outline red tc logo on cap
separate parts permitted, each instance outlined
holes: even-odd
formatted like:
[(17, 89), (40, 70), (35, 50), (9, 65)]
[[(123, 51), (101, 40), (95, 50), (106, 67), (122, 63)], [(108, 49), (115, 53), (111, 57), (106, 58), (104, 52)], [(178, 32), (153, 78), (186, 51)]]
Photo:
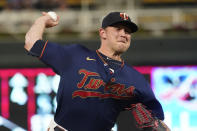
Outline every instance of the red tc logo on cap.
[(120, 13), (120, 17), (124, 20), (128, 20), (128, 16), (129, 17), (126, 13)]

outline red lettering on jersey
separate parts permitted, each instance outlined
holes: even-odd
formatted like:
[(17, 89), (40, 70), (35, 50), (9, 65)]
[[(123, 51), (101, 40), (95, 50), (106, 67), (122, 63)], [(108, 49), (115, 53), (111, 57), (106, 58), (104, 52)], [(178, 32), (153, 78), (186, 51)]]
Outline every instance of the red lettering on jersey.
[(89, 91), (77, 90), (79, 91), (75, 91), (72, 95), (73, 98), (78, 96), (82, 98), (93, 97), (100, 97), (101, 95), (101, 93), (99, 92), (95, 92)]
[(103, 94), (100, 92), (89, 91), (77, 90), (79, 91), (75, 91), (72, 95), (73, 98), (78, 96), (82, 98), (92, 97), (107, 98), (122, 99), (128, 99), (132, 97), (130, 96), (119, 96), (115, 94), (107, 93), (108, 94)]
[(125, 94), (129, 96), (134, 95), (133, 90), (134, 92), (135, 87), (133, 86), (128, 87), (125, 91)]
[(107, 84), (103, 82), (104, 84), (103, 83), (104, 89), (105, 92), (110, 90), (111, 88), (112, 82), (115, 82), (115, 78), (111, 78), (111, 81), (108, 83)]
[(122, 95), (123, 94), (125, 89), (125, 85), (120, 85), (117, 91), (118, 96), (119, 95)]
[(84, 69), (80, 69), (82, 70), (79, 70), (79, 74), (84, 74), (84, 76), (82, 80), (80, 80), (82, 81), (78, 83), (77, 86), (78, 88), (82, 88), (87, 80), (89, 76), (99, 76), (99, 74), (94, 72), (90, 72)]
[(103, 85), (103, 80), (98, 79), (94, 79), (92, 78), (89, 82), (84, 88), (87, 89), (96, 89), (100, 88), (101, 85)]
[[(118, 92), (119, 96), (120, 95), (124, 92), (121, 90), (124, 90), (125, 86), (120, 84), (115, 84), (110, 87), (112, 88), (111, 92), (116, 93)], [(119, 92), (119, 90), (120, 90), (120, 91)]]
[[(107, 98), (122, 99), (126, 99), (130, 98), (134, 96), (133, 92), (135, 88), (134, 86), (131, 86), (127, 88), (125, 88), (125, 84), (123, 84), (117, 83), (115, 78), (111, 78), (111, 80), (110, 81), (106, 83), (101, 79), (96, 79), (93, 77), (97, 77), (100, 75), (97, 73), (88, 71), (84, 69), (80, 69), (79, 72), (79, 74), (83, 74), (84, 75), (82, 79), (77, 85), (78, 88), (83, 88), (86, 90), (78, 90), (73, 92), (72, 96), (73, 98), (78, 96), (82, 98), (92, 97)], [(96, 90), (100, 88), (103, 87), (104, 92), (96, 91)], [(89, 90), (93, 90), (94, 91), (89, 91)]]

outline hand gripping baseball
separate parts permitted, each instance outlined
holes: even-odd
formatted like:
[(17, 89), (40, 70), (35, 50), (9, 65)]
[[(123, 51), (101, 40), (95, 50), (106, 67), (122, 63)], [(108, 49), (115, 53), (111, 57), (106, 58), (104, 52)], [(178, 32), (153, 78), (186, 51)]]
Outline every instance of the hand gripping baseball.
[(46, 18), (45, 21), (46, 19), (45, 24), (47, 28), (53, 27), (57, 25), (58, 25), (60, 17), (54, 12), (50, 11), (51, 12), (46, 13), (48, 12), (42, 12), (43, 16), (47, 17)]

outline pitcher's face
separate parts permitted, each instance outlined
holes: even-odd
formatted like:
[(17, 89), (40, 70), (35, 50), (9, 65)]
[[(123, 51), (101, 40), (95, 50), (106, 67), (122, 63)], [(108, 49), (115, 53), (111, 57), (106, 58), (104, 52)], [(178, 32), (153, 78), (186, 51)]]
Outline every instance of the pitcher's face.
[(131, 30), (127, 27), (121, 24), (117, 24), (115, 25), (106, 27), (104, 30), (104, 35), (107, 45), (108, 46), (114, 51), (119, 53), (123, 53), (127, 51), (127, 50), (130, 46), (131, 38)]

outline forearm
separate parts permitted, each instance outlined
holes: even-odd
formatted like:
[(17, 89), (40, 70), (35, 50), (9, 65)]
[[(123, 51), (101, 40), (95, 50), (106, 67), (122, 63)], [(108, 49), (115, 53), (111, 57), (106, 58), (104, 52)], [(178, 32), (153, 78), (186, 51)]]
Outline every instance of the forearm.
[(41, 17), (37, 19), (26, 34), (25, 39), (25, 49), (29, 51), (37, 40), (42, 39), (43, 34), (46, 27), (44, 18), (45, 17)]
[(40, 39), (42, 40), (42, 38), (45, 28), (50, 28), (55, 26), (58, 25), (59, 21), (59, 16), (57, 16), (57, 20), (56, 21), (52, 19), (50, 15), (48, 13), (44, 12), (42, 12), (42, 15), (44, 16), (42, 16), (37, 19), (36, 20), (29, 30), (26, 34), (25, 39), (25, 44), (24, 48), (29, 51), (30, 51), (30, 50), (33, 46), (36, 41)]

